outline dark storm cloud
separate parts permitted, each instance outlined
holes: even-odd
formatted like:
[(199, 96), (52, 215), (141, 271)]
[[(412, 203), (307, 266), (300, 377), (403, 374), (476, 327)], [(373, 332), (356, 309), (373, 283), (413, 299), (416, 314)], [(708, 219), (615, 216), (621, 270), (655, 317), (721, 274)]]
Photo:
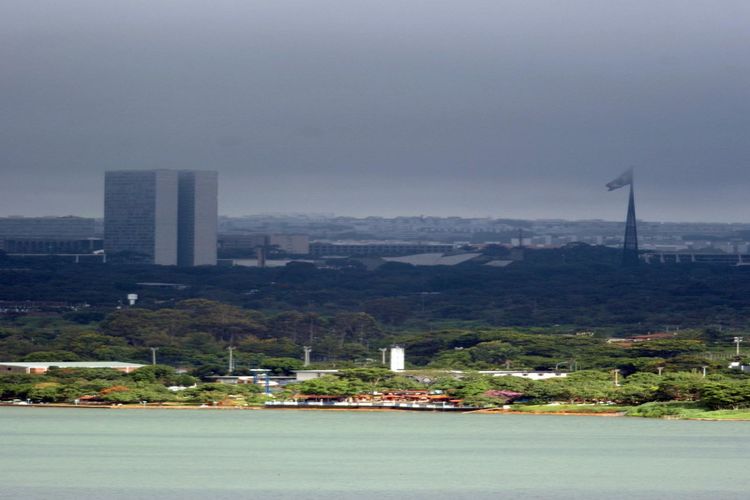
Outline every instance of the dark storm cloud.
[(623, 218), (623, 193), (607, 193), (603, 185), (629, 165), (636, 165), (641, 217), (662, 220), (748, 220), (750, 167), (750, 5), (746, 2), (448, 1), (98, 1), (6, 1), (0, 19), (0, 156), (1, 163), (0, 214), (101, 213), (103, 170), (113, 168), (212, 168), (221, 172), (221, 213), (236, 214), (270, 211), (310, 211), (349, 214), (413, 214)]

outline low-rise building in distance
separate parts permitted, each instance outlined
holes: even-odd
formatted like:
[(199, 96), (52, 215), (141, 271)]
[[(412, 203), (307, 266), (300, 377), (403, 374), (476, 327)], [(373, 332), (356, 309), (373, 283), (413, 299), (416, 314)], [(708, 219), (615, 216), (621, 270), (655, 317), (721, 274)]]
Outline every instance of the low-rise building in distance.
[(41, 217), (30, 217), (13, 216), (9, 217), (0, 217), (0, 239), (10, 238), (25, 239), (82, 239), (94, 237), (96, 233), (95, 226), (95, 219), (89, 218), (70, 216), (59, 217), (55, 216)]
[(43, 374), (53, 367), (64, 369), (66, 368), (77, 369), (85, 369), (108, 368), (123, 372), (128, 373), (146, 365), (140, 364), (112, 361), (103, 361), (99, 362), (0, 362), (0, 374), (11, 374), (15, 373), (36, 374)]
[(59, 217), (27, 217), (13, 216), (11, 217), (0, 217), (0, 249), (8, 253), (35, 254), (80, 253), (89, 253), (101, 249), (101, 239), (96, 237), (95, 219), (71, 216)]
[(338, 256), (345, 257), (390, 256), (401, 256), (417, 254), (440, 253), (450, 252), (454, 249), (454, 245), (429, 242), (380, 241), (315, 241), (310, 243), (310, 254), (314, 257)]
[(10, 254), (89, 254), (103, 250), (103, 242), (102, 238), (68, 239), (27, 238), (7, 238), (0, 241), (0, 249)]
[(226, 256), (254, 255), (256, 249), (263, 248), (269, 251), (277, 250), (289, 255), (308, 255), (310, 252), (310, 247), (309, 236), (302, 234), (277, 234), (255, 233), (231, 233), (229, 234), (220, 234), (218, 240), (218, 248), (221, 255)]

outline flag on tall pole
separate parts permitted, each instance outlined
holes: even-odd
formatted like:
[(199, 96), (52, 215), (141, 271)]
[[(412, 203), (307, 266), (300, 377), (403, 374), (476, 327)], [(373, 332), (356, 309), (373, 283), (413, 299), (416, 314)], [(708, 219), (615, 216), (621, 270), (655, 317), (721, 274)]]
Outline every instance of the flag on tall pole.
[(612, 191), (628, 185), (632, 186), (633, 182), (633, 167), (630, 167), (629, 169), (622, 173), (619, 177), (612, 181), (606, 184), (609, 191)]
[(628, 185), (630, 186), (629, 201), (626, 221), (626, 225), (623, 249), (622, 262), (623, 266), (630, 266), (637, 265), (639, 261), (638, 254), (638, 245), (636, 219), (634, 196), (634, 181), (633, 168), (631, 167), (617, 178), (606, 185), (610, 192)]

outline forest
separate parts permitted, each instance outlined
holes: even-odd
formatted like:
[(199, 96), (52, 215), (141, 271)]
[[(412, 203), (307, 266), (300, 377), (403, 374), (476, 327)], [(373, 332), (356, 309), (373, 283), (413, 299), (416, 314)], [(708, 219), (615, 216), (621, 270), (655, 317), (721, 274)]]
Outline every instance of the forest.
[[(471, 263), (455, 266), (416, 267), (392, 262), (368, 272), (359, 261), (339, 259), (322, 268), (301, 262), (278, 268), (207, 267), (183, 268), (160, 266), (68, 263), (53, 259), (19, 259), (0, 256), (0, 301), (53, 301), (86, 308), (93, 315), (124, 305), (127, 294), (136, 293), (140, 298), (137, 306), (149, 309), (168, 307), (187, 299), (206, 299), (270, 314), (292, 311), (329, 317), (342, 313), (367, 313), (387, 328), (411, 327), (429, 329), (431, 325), (458, 322), (495, 326), (550, 327), (557, 325), (573, 325), (577, 328), (606, 328), (619, 333), (663, 330), (666, 325), (685, 328), (713, 325), (732, 330), (750, 327), (750, 269), (744, 267), (700, 264), (662, 265), (642, 265), (635, 268), (621, 268), (617, 250), (580, 244), (559, 249), (527, 251), (524, 259), (502, 268)], [(153, 285), (171, 283), (174, 287)]]
[[(152, 347), (158, 348), (158, 362), (197, 371), (199, 375), (223, 373), (227, 366), (228, 347), (234, 346), (238, 370), (262, 367), (284, 374), (300, 366), (303, 346), (311, 346), (314, 366), (377, 366), (381, 348), (398, 343), (407, 349), (407, 363), (413, 367), (472, 369), (550, 369), (561, 366), (583, 369), (621, 369), (625, 374), (664, 367), (691, 371), (707, 365), (720, 370), (732, 356), (732, 339), (747, 330), (750, 317), (750, 270), (743, 267), (696, 265), (643, 265), (632, 269), (620, 267), (616, 250), (582, 244), (554, 250), (528, 251), (524, 259), (501, 269), (480, 264), (432, 267), (387, 264), (371, 272), (347, 259), (322, 269), (305, 263), (266, 269), (231, 267), (195, 268), (131, 265), (72, 264), (52, 259), (19, 259), (0, 256), (0, 352), (5, 360), (93, 360), (150, 361)], [(667, 330), (674, 336), (628, 346), (607, 341), (611, 339)], [(135, 292), (139, 298), (134, 306), (127, 305), (126, 296)]]
[[(73, 264), (53, 259), (17, 259), (0, 256), (0, 359), (7, 361), (119, 360), (149, 364), (155, 347), (158, 365), (127, 374), (108, 371), (53, 370), (45, 376), (10, 375), (0, 379), (1, 397), (63, 403), (84, 396), (105, 404), (130, 404), (147, 401), (187, 404), (262, 404), (264, 397), (256, 385), (236, 388), (210, 383), (209, 377), (228, 373), (229, 346), (233, 348), (235, 375), (250, 374), (252, 369), (265, 368), (273, 375), (287, 375), (303, 367), (303, 345), (312, 347), (312, 368), (338, 368), (340, 375), (289, 386), (276, 397), (291, 397), (295, 391), (334, 394), (403, 389), (441, 390), (472, 405), (493, 406), (515, 399), (531, 404), (565, 401), (576, 404), (604, 402), (627, 406), (635, 416), (660, 416), (695, 411), (683, 405), (699, 404), (711, 411), (750, 405), (747, 375), (728, 366), (731, 361), (747, 362), (743, 352), (736, 357), (734, 338), (747, 332), (750, 302), (749, 270), (743, 267), (696, 265), (644, 265), (629, 269), (620, 267), (616, 250), (578, 245), (555, 250), (527, 252), (524, 259), (501, 269), (477, 263), (448, 267), (418, 267), (390, 263), (369, 271), (360, 262), (341, 259), (322, 267), (299, 263), (282, 268), (181, 268), (135, 265)], [(437, 373), (430, 385), (384, 370), (379, 349), (401, 344), (406, 350), (407, 368)], [(542, 382), (481, 376), (475, 371), (496, 369), (571, 371), (567, 378)], [(637, 342), (626, 338), (656, 332), (669, 333), (657, 339)], [(444, 375), (446, 370), (461, 370), (469, 375), (459, 379)], [(138, 294), (136, 304), (128, 305), (127, 294)], [(170, 385), (189, 387), (177, 393), (167, 390)], [(618, 386), (611, 380), (615, 371), (622, 378)], [(500, 249), (488, 258), (505, 257)]]

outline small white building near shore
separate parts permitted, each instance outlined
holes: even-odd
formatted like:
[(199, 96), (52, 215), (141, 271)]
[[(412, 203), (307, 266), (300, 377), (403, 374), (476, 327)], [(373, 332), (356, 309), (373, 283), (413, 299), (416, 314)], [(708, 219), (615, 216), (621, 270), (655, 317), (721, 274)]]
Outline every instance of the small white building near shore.
[(498, 370), (488, 370), (486, 371), (479, 371), (480, 374), (489, 375), (494, 377), (511, 376), (530, 379), (533, 380), (543, 380), (557, 378), (566, 378), (569, 372), (547, 371), (542, 371)]
[(100, 362), (0, 362), (0, 375), (5, 374), (25, 373), (26, 374), (45, 374), (51, 367), (64, 368), (88, 369), (107, 368), (117, 370), (125, 373), (129, 373), (146, 365), (132, 363), (109, 361), (102, 361)]
[(296, 381), (303, 381), (310, 380), (322, 377), (328, 375), (335, 375), (340, 371), (336, 369), (322, 369), (320, 370), (298, 370), (294, 372)]

